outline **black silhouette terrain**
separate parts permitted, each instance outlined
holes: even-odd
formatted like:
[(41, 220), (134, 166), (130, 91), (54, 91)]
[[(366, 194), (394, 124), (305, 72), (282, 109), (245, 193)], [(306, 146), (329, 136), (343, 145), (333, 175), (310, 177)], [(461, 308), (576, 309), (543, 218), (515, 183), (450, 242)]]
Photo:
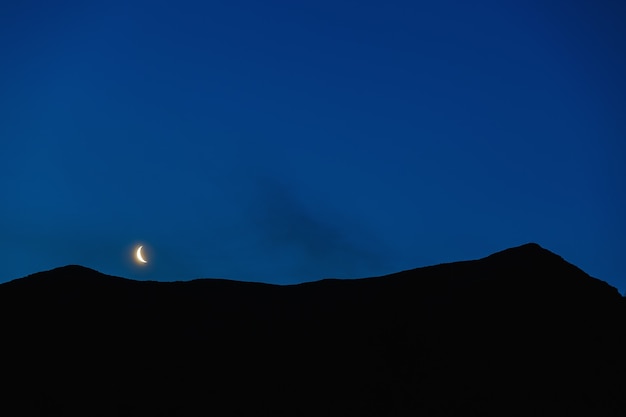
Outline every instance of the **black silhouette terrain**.
[(2, 315), (0, 416), (616, 416), (626, 416), (625, 301), (616, 289), (596, 279), (536, 244), (527, 244), (477, 260), (438, 265), (375, 278), (348, 280), (326, 280), (290, 286), (283, 286), (210, 279), (168, 283), (135, 281), (110, 276), (79, 266), (66, 266), (0, 285), (0, 311)]

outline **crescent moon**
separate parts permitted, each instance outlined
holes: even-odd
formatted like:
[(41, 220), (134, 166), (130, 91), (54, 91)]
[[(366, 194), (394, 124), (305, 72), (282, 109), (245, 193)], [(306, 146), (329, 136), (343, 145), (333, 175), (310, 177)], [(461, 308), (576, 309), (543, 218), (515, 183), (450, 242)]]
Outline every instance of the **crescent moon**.
[(143, 263), (147, 263), (147, 262), (143, 257), (141, 251), (143, 247), (143, 245), (141, 246), (139, 246), (136, 252), (136, 257), (139, 262)]

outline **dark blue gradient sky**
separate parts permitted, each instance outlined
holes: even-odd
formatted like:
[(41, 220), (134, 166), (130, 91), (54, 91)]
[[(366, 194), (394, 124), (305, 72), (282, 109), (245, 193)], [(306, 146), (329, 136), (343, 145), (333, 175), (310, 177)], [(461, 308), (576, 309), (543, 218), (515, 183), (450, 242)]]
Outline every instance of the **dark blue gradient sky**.
[[(0, 5), (0, 282), (66, 264), (81, 264), (107, 273), (131, 278), (164, 280), (216, 277), (287, 284), (324, 278), (373, 276), (426, 265), (481, 257), (505, 248), (534, 241), (624, 292), (626, 288), (626, 24), (625, 1), (324, 1), (227, 1), (109, 1), (103, 2), (23, 1)], [(145, 243), (149, 265), (140, 269), (131, 260), (131, 250), (136, 243)]]

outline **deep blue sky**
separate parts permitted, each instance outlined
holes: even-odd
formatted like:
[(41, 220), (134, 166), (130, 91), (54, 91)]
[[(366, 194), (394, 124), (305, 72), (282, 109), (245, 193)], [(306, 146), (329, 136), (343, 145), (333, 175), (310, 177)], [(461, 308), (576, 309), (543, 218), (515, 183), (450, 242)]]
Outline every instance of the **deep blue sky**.
[[(324, 1), (75, 1), (15, 1), (0, 7), (0, 282), (66, 264), (81, 264), (105, 273), (133, 278), (165, 280), (216, 277), (287, 284), (324, 278), (373, 276), (431, 264), (482, 257), (505, 248), (534, 241), (624, 292), (626, 288), (626, 3), (622, 1)], [(132, 247), (143, 242), (149, 264), (141, 269), (130, 260)]]

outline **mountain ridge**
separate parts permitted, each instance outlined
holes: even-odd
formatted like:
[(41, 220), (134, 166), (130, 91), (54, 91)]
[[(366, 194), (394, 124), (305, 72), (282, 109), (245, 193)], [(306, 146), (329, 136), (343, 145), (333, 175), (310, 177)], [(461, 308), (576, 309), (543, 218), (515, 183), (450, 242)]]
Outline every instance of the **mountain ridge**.
[[(79, 276), (97, 276), (101, 278), (105, 277), (137, 282), (177, 283), (208, 280), (215, 281), (225, 281), (249, 284), (259, 284), (285, 287), (303, 285), (324, 281), (348, 281), (394, 277), (414, 273), (415, 271), (448, 266), (490, 261), (495, 261), (501, 264), (522, 264), (530, 260), (536, 261), (540, 259), (544, 266), (546, 260), (550, 259), (554, 262), (561, 262), (568, 265), (573, 269), (589, 277), (604, 282), (597, 278), (592, 277), (576, 266), (570, 263), (560, 256), (534, 242), (530, 242), (518, 246), (505, 249), (477, 259), (456, 261), (442, 263), (413, 268), (373, 277), (339, 278), (328, 278), (292, 284), (275, 284), (253, 281), (244, 281), (225, 278), (210, 278), (204, 277), (185, 280), (165, 281), (141, 280), (112, 275), (82, 265), (72, 264), (61, 266), (48, 270), (36, 272), (23, 277), (0, 283), (0, 286), (16, 281), (40, 279), (47, 275), (71, 277)], [(616, 288), (607, 283), (611, 288)]]
[(38, 273), (0, 285), (0, 315), (3, 319), (3, 342), (0, 346), (4, 379), (11, 382), (0, 394), (0, 414), (17, 416), (168, 415), (376, 416), (530, 415), (541, 409), (547, 415), (623, 416), (626, 411), (623, 352), (626, 348), (626, 302), (613, 287), (592, 277), (541, 246), (532, 244), (504, 250), (480, 259), (429, 266), (378, 277), (354, 279), (328, 279), (291, 285), (277, 285), (217, 279), (168, 282), (138, 281), (105, 275), (89, 268), (72, 265)]

